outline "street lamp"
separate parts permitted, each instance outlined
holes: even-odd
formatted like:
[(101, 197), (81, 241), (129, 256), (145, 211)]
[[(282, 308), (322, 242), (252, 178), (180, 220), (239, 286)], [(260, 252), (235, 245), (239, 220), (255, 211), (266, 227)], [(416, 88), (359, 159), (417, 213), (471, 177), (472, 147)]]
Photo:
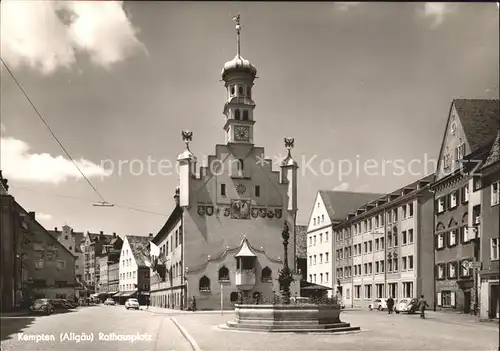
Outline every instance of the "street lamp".
[(291, 272), (288, 265), (288, 241), (290, 237), (288, 224), (286, 220), (284, 222), (284, 228), (282, 234), (284, 250), (284, 254), (283, 269), (279, 271), (279, 275), (278, 280), (280, 284), (281, 288), (281, 292), (283, 300), (283, 304), (287, 305), (290, 304), (290, 285), (294, 280)]
[(481, 267), (481, 262), (478, 257), (480, 250), (478, 233), (479, 229), (477, 224), (473, 226), (465, 226), (468, 232), (471, 229), (473, 232), (473, 238), (467, 241), (472, 242), (474, 251), (473, 258), (472, 262), (467, 261), (463, 261), (461, 265), (466, 269), (472, 269), (473, 279), (473, 290), (474, 294), (473, 303), (473, 314), (476, 315), (478, 314), (477, 307), (478, 309), (478, 285), (477, 272)]

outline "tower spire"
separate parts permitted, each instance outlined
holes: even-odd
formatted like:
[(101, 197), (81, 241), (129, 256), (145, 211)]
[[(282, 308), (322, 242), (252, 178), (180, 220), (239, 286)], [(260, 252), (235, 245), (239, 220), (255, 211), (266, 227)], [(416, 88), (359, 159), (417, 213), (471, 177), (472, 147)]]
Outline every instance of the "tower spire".
[(233, 21), (234, 19), (236, 22), (237, 41), (237, 57), (240, 58), (240, 33), (241, 29), (240, 20), (240, 14), (238, 13), (237, 15), (233, 17)]

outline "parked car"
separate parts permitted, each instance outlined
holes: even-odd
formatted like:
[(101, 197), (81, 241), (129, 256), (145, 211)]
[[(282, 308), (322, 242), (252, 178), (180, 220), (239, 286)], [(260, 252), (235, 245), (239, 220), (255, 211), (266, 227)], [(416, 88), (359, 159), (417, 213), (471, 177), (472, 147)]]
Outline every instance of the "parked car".
[(51, 300), (47, 299), (37, 299), (30, 308), (30, 312), (35, 314), (39, 313), (49, 315), (53, 313), (55, 309), (51, 302)]
[(125, 303), (125, 307), (127, 310), (130, 309), (134, 309), (139, 310), (140, 308), (140, 306), (138, 300), (135, 298), (129, 298)]
[(64, 304), (68, 306), (68, 308), (72, 309), (77, 307), (79, 305), (75, 302), (70, 300), (64, 299), (62, 300)]
[(104, 301), (104, 305), (110, 305), (115, 306), (116, 304), (116, 303), (112, 298), (108, 298)]
[(387, 299), (383, 298), (378, 298), (380, 299), (376, 299), (367, 307), (371, 310), (369, 311), (376, 310), (382, 311), (387, 309)]
[(418, 300), (414, 298), (413, 299), (409, 298), (402, 298), (395, 306), (395, 311), (397, 314), (401, 313), (405, 313), (412, 314), (416, 312), (418, 308)]

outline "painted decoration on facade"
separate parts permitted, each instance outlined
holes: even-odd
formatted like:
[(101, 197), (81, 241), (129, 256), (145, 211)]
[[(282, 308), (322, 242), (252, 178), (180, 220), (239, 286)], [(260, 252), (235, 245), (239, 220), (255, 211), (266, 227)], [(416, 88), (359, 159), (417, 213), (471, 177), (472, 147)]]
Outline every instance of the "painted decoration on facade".
[(282, 217), (282, 209), (276, 209), (275, 212), (275, 216), (278, 220), (279, 219)]
[(259, 209), (257, 208), (252, 208), (251, 210), (251, 214), (252, 218), (258, 218), (259, 214)]
[(232, 218), (235, 219), (249, 219), (250, 217), (250, 201), (248, 200), (231, 200), (231, 208)]
[(231, 212), (229, 207), (225, 207), (224, 210), (224, 215), (225, 217), (229, 217)]
[(205, 214), (205, 206), (198, 205), (197, 210), (198, 215), (200, 216), (204, 216)]
[(267, 217), (271, 219), (274, 218), (274, 211), (270, 210), (268, 210), (267, 215)]
[(267, 214), (267, 210), (265, 208), (261, 208), (260, 210), (259, 208), (259, 217), (262, 218), (266, 218)]
[(214, 209), (213, 206), (206, 206), (205, 210), (207, 215), (210, 216), (214, 215), (213, 214)]
[(239, 195), (243, 195), (246, 191), (246, 186), (243, 184), (237, 184), (236, 186), (236, 190), (238, 194)]

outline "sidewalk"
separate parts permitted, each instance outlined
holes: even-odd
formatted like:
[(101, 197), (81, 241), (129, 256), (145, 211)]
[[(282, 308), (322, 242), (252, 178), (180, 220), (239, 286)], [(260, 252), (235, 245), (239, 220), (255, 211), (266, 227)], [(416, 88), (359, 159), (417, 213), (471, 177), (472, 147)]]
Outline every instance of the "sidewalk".
[[(147, 308), (143, 306), (141, 306), (141, 310), (152, 313), (157, 314), (171, 315), (186, 314), (221, 314), (221, 310), (214, 310), (198, 311), (192, 312), (194, 311), (188, 311), (175, 309), (171, 309), (158, 307), (151, 307)], [(234, 313), (234, 309), (226, 310), (224, 310), (224, 314), (230, 314)]]
[(0, 318), (9, 317), (14, 317), (27, 316), (29, 315), (29, 311), (25, 310), (20, 310), (22, 311), (16, 311), (4, 312), (0, 313)]

